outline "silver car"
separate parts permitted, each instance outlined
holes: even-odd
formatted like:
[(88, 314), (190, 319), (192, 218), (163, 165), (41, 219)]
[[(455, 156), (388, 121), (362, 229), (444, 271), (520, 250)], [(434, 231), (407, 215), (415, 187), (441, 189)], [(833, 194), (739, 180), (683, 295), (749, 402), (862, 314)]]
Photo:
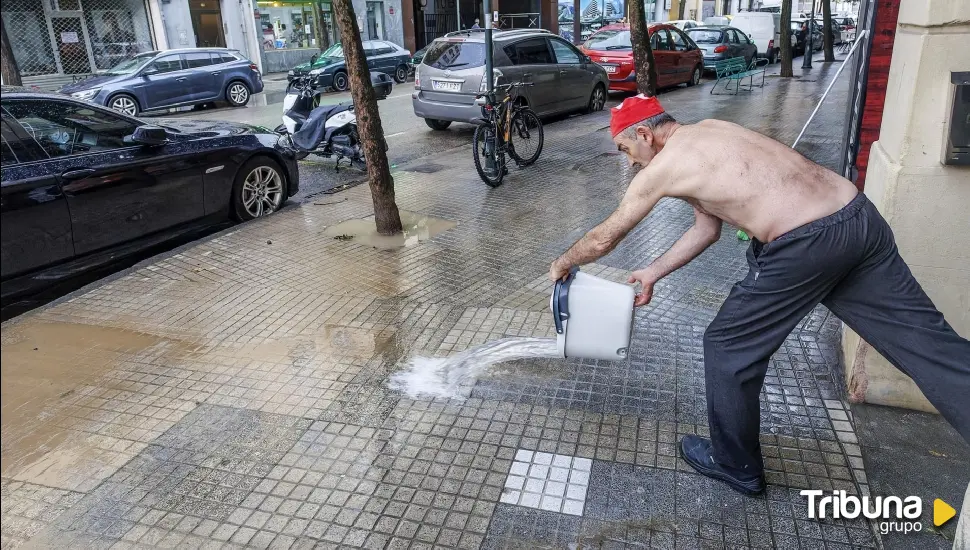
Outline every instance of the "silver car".
[[(605, 70), (571, 44), (548, 31), (533, 29), (493, 31), (494, 76), (497, 83), (526, 82), (534, 85), (523, 88), (521, 100), (542, 116), (575, 111), (600, 111), (605, 106), (609, 81)], [(450, 34), (433, 42), (416, 68), (412, 101), (415, 114), (436, 130), (444, 130), (453, 122), (470, 122), (481, 117), (481, 107), (475, 103), (475, 95), (486, 89), (484, 32), (470, 31)]]
[(706, 27), (696, 27), (687, 31), (688, 36), (694, 41), (703, 52), (704, 66), (705, 70), (713, 70), (716, 62), (738, 57), (744, 59), (746, 66), (750, 65), (752, 61), (758, 57), (757, 47), (743, 31), (732, 27), (721, 27), (710, 26)]

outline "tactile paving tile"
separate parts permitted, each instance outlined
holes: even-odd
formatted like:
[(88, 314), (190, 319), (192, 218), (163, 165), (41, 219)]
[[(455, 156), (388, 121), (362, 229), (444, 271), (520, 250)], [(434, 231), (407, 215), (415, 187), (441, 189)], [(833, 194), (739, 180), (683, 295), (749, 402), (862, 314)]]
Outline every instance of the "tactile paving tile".
[(592, 459), (520, 449), (515, 456), (500, 501), (507, 504), (511, 504), (574, 515), (582, 515), (587, 493)]

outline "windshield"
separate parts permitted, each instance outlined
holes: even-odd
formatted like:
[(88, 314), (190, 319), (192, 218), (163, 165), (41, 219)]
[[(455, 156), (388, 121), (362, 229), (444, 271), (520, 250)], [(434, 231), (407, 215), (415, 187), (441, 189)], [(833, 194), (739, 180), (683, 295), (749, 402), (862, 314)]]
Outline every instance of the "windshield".
[(477, 42), (453, 41), (445, 40), (434, 42), (427, 50), (423, 58), (422, 63), (437, 69), (462, 68), (472, 68), (481, 66), (485, 64), (485, 43)]
[(153, 58), (155, 54), (139, 54), (134, 57), (122, 61), (104, 73), (108, 75), (126, 75), (131, 74), (137, 71), (149, 61)]
[(583, 47), (592, 50), (613, 50), (632, 49), (630, 30), (604, 30), (596, 33), (587, 40)]
[(689, 30), (687, 33), (693, 41), (699, 44), (718, 44), (722, 42), (722, 32), (715, 30)]
[(320, 55), (320, 58), (343, 58), (344, 55), (341, 44), (334, 44), (326, 50)]

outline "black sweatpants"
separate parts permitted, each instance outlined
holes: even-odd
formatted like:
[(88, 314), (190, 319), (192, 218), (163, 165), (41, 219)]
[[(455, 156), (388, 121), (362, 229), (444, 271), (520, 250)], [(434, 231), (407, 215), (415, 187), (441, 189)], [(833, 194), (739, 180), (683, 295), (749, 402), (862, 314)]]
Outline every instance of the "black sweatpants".
[(821, 302), (900, 370), (912, 378), (932, 404), (961, 435), (970, 443), (970, 343), (951, 328), (920, 286), (898, 253), (890, 227), (870, 201), (861, 193), (839, 212), (797, 228), (764, 245), (753, 239), (747, 254), (749, 274), (735, 286), (705, 333), (704, 346), (708, 415), (716, 462), (754, 474), (764, 470), (759, 441), (760, 424), (759, 399), (770, 356), (777, 351), (797, 323)]

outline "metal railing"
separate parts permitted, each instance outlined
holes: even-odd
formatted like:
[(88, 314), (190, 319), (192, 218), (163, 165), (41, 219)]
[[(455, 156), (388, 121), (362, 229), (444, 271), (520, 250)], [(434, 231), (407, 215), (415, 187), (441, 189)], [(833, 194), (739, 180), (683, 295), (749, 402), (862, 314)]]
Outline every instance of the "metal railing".
[(84, 75), (110, 68), (124, 59), (153, 48), (148, 17), (143, 0), (4, 0), (0, 6), (4, 26), (22, 77), (34, 77), (44, 75)]

